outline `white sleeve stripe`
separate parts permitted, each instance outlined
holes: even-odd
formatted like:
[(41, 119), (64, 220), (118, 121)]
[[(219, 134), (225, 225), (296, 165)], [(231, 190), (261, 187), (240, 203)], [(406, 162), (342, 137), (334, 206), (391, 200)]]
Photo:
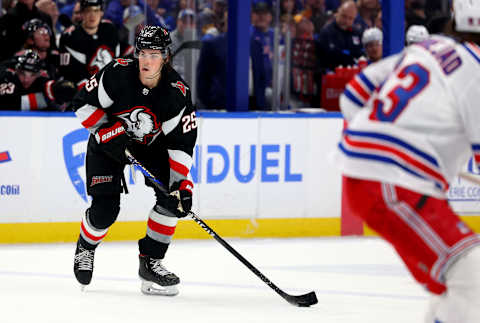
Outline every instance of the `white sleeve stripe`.
[(163, 133), (166, 135), (167, 135), (173, 130), (174, 130), (179, 123), (184, 111), (185, 111), (186, 107), (184, 107), (177, 116), (176, 116), (171, 119), (166, 121), (161, 125)]
[(42, 94), (44, 93), (37, 93), (35, 94), (37, 102), (37, 107), (38, 109), (42, 109), (47, 108), (47, 103), (44, 95)]
[(115, 57), (119, 57), (120, 55), (120, 44), (117, 44), (116, 48), (115, 49)]
[[(88, 104), (85, 104), (76, 111), (75, 112), (76, 115), (82, 124), (98, 109), (96, 107)], [(95, 133), (98, 128), (103, 124), (107, 122), (107, 117), (105, 113), (95, 124), (87, 128), (91, 133)]]
[(26, 111), (30, 110), (30, 102), (28, 96), (29, 95), (22, 95), (21, 98), (21, 109), (22, 111)]
[(183, 151), (179, 150), (168, 150), (169, 157), (176, 162), (181, 164), (187, 168), (190, 169), (193, 162), (193, 161), (192, 157)]
[(72, 49), (67, 46), (65, 46), (65, 47), (70, 54), (77, 60), (81, 63), (84, 64), (86, 64), (86, 55), (80, 52), (76, 51)]
[[(361, 96), (360, 96), (356, 90), (356, 89), (349, 85), (348, 84), (345, 91), (351, 92), (350, 93), (351, 95), (355, 97), (354, 98), (361, 102), (362, 104), (366, 102), (366, 100)], [(351, 99), (353, 102), (358, 103), (354, 100), (352, 100), (347, 94), (347, 98)]]
[(355, 79), (360, 86), (364, 91), (370, 95), (374, 91), (370, 89), (357, 74), (355, 77)]
[(98, 99), (100, 103), (103, 108), (107, 108), (111, 106), (113, 103), (113, 101), (109, 96), (105, 90), (103, 83), (103, 78), (104, 74), (103, 73), (100, 79), (98, 93)]

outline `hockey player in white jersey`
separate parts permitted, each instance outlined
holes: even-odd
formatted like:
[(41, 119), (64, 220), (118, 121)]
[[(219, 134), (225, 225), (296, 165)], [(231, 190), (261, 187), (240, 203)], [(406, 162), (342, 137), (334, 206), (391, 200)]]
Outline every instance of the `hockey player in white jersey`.
[(344, 195), (346, 211), (359, 216), (394, 247), (416, 280), (431, 293), (432, 298), (425, 323), (480, 323), (480, 239), (450, 208), (446, 195), (450, 183), (472, 156), (480, 164), (480, 40), (480, 0), (453, 0), (454, 11), (452, 20), (446, 28), (447, 36), (433, 36), (422, 42), (410, 46), (400, 53), (366, 68), (350, 82), (341, 98), (340, 104), (348, 125), (338, 146), (337, 162), (345, 178)]

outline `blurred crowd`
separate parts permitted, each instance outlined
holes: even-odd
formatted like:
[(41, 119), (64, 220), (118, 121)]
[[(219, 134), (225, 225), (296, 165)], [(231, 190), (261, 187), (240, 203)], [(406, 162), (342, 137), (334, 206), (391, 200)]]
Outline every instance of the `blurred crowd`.
[[(87, 83), (90, 77), (115, 58), (133, 56), (133, 41), (137, 32), (145, 24), (165, 26), (170, 32), (172, 40), (171, 64), (192, 88), (193, 100), (199, 109), (224, 109), (226, 105), (228, 27), (228, 0), (2, 0), (2, 9), (0, 19), (0, 110), (29, 110), (64, 111), (69, 109), (69, 103), (76, 91)], [(280, 0), (279, 5), (273, 0), (251, 0), (249, 91), (249, 110), (271, 110), (274, 103), (273, 88), (278, 86), (282, 100), (291, 108), (303, 107), (322, 108), (321, 96), (322, 78), (338, 68), (378, 61), (382, 56), (382, 0)], [(405, 28), (407, 44), (424, 40), (431, 33), (440, 33), (449, 15), (450, 0), (405, 0)], [(278, 76), (276, 85), (273, 78), (275, 68)], [(274, 48), (278, 48), (276, 65)], [(278, 45), (273, 44), (277, 33)]]

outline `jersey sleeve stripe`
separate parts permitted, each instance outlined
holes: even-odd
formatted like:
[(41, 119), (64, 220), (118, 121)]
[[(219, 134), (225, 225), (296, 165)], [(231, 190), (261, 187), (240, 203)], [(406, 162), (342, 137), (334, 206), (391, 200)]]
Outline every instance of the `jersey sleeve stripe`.
[(99, 83), (98, 94), (98, 99), (100, 103), (100, 104), (103, 108), (107, 108), (111, 106), (113, 103), (113, 101), (107, 93), (104, 87), (103, 82), (103, 80), (104, 72), (101, 76)]
[(363, 107), (364, 104), (363, 100), (358, 99), (347, 87), (344, 92), (345, 97), (349, 99), (351, 102), (360, 107)]
[(44, 109), (48, 107), (44, 94), (40, 92), (36, 93), (35, 92), (35, 96), (37, 104), (38, 109)]
[[(396, 160), (392, 158), (379, 155), (375, 154), (362, 153), (351, 150), (346, 147), (343, 143), (339, 143), (338, 147), (344, 154), (351, 158), (355, 158), (375, 161), (394, 165), (400, 168), (404, 171), (416, 177), (420, 178), (424, 180), (428, 180), (426, 177), (412, 170)], [(439, 189), (444, 190), (448, 189), (448, 187), (445, 189), (441, 183), (437, 181), (432, 179), (435, 186)]]
[(371, 92), (375, 90), (376, 86), (366, 77), (364, 73), (359, 73), (358, 75), (357, 73), (358, 80), (366, 86), (370, 91)]
[(408, 143), (395, 137), (381, 133), (374, 132), (362, 131), (348, 130), (348, 129), (344, 132), (350, 136), (354, 136), (374, 139), (390, 144), (392, 144), (405, 149), (414, 154), (417, 155), (434, 166), (439, 168), (439, 165), (436, 159), (424, 152), (420, 150)]
[(88, 104), (86, 104), (80, 108), (75, 112), (78, 118), (83, 121), (80, 123), (86, 128), (90, 130), (95, 130), (103, 123), (107, 120), (106, 115), (104, 111), (93, 106)]
[(359, 158), (374, 159), (385, 162), (395, 164), (408, 172), (422, 178), (431, 180), (435, 182), (436, 186), (444, 190), (448, 189), (449, 184), (445, 179), (443, 175), (439, 172), (437, 167), (432, 167), (432, 163), (426, 163), (424, 159), (419, 159), (417, 155), (412, 155), (410, 150), (405, 151), (398, 147), (387, 141), (374, 141), (370, 138), (365, 138), (351, 137), (347, 134), (345, 134), (340, 147), (348, 156)]
[(187, 177), (187, 176), (189, 172), (189, 168), (188, 168), (184, 165), (170, 158), (169, 157), (169, 162), (171, 170), (172, 170), (182, 175), (182, 176)]
[(181, 117), (183, 114), (186, 108), (187, 107), (184, 107), (177, 116), (174, 117), (162, 123), (161, 127), (164, 134), (167, 135), (177, 127), (180, 122)]
[(29, 106), (30, 110), (37, 110), (38, 108), (37, 100), (35, 94), (36, 93), (30, 93), (29, 95), (28, 93), (28, 98)]
[(193, 161), (191, 156), (185, 152), (181, 150), (170, 150), (169, 148), (168, 152), (170, 159), (171, 159), (183, 165), (187, 168), (190, 169)]
[(467, 51), (477, 62), (478, 63), (480, 63), (480, 50), (477, 45), (470, 43), (465, 43), (467, 44), (462, 44), (462, 45)]
[(366, 101), (370, 98), (371, 92), (372, 91), (369, 91), (367, 92), (358, 81), (357, 78), (354, 78), (349, 82), (348, 86), (354, 89), (357, 94), (365, 101)]

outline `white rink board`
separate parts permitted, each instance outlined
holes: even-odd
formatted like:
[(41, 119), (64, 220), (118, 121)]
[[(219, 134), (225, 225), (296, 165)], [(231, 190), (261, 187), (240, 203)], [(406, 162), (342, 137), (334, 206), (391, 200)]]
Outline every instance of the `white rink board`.
[[(192, 172), (195, 181), (194, 210), (204, 218), (257, 218), (340, 217), (341, 175), (330, 163), (327, 157), (333, 150), (340, 136), (343, 121), (340, 116), (323, 118), (317, 114), (313, 117), (289, 117), (274, 115), (250, 113), (220, 117), (218, 113), (206, 113), (199, 120), (200, 127)], [(71, 114), (30, 114), (8, 113), (0, 115), (0, 155), (6, 151), (11, 160), (0, 162), (0, 223), (39, 222), (66, 222), (79, 221), (89, 202), (85, 192), (84, 159), (88, 133)], [(152, 190), (144, 186), (141, 173), (136, 171), (137, 184), (132, 183), (130, 169), (126, 168), (126, 177), (130, 194), (123, 195), (119, 221), (143, 221), (155, 201)]]

